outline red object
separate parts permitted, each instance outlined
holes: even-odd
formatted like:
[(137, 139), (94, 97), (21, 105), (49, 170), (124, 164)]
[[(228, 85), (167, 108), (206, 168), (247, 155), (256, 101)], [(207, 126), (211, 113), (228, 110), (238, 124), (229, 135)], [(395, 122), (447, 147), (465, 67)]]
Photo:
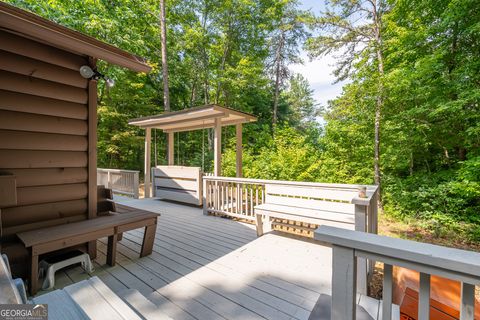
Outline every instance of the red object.
[[(458, 320), (460, 316), (459, 312), (461, 300), (461, 283), (457, 281), (452, 280), (432, 275), (430, 284), (431, 288), (430, 295), (430, 320)], [(393, 277), (394, 283), (394, 288), (393, 303), (400, 305), (400, 309), (401, 315), (404, 320), (410, 319), (417, 320), (418, 312), (419, 272), (399, 267), (394, 267)], [(480, 319), (480, 301), (477, 300), (475, 304), (475, 319)]]
[[(459, 320), (459, 314), (458, 310), (456, 310), (441, 303), (433, 299), (430, 299), (430, 319), (439, 320)], [(418, 292), (410, 288), (407, 288), (402, 303), (400, 307), (400, 312), (406, 316), (406, 319), (418, 319)]]

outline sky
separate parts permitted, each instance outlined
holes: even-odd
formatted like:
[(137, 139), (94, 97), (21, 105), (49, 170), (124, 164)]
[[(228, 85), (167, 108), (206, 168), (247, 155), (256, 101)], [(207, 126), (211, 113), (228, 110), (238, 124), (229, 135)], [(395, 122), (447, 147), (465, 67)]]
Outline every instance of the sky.
[[(310, 61), (306, 53), (302, 51), (302, 57), (304, 61), (304, 65), (295, 64), (290, 66), (291, 71), (302, 74), (309, 82), (311, 87), (314, 91), (314, 97), (317, 103), (322, 106), (326, 106), (328, 101), (333, 99), (342, 93), (342, 83), (334, 84), (335, 80), (333, 73), (335, 62), (335, 56), (330, 55)], [(324, 7), (324, 0), (302, 0), (302, 9), (311, 9), (313, 13), (318, 14)]]

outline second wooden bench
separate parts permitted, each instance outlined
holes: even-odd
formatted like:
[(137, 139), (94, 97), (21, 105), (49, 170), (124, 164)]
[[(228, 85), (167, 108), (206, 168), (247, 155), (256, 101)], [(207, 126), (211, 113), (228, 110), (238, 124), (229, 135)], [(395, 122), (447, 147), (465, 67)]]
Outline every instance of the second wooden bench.
[[(354, 230), (366, 231), (366, 206), (363, 204), (359, 206), (355, 203), (355, 199), (362, 200), (357, 198), (359, 192), (354, 189), (330, 189), (304, 185), (289, 185), (265, 184), (265, 202), (254, 207), (254, 212), (256, 216), (257, 233), (258, 237), (271, 230), (272, 218), (282, 219), (318, 225), (327, 225)], [(367, 204), (370, 199), (366, 199)]]

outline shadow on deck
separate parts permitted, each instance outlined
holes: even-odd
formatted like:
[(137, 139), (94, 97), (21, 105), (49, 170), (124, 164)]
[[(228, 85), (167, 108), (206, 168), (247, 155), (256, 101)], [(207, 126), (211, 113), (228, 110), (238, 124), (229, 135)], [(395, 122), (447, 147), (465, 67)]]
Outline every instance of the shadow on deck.
[[(136, 290), (159, 307), (166, 314), (175, 319), (307, 319), (321, 293), (330, 294), (331, 272), (331, 249), (306, 240), (273, 233), (257, 238), (254, 226), (222, 218), (203, 215), (201, 209), (152, 199), (136, 200), (117, 198), (117, 202), (130, 206), (161, 213), (158, 226), (152, 255), (142, 258), (138, 257), (144, 231), (140, 229), (125, 233), (122, 241), (118, 243), (117, 264), (114, 268), (105, 264), (106, 239), (98, 240), (98, 255), (95, 265), (95, 274), (114, 291), (121, 296), (132, 289)], [(88, 277), (79, 266), (57, 273), (56, 288), (60, 288)]]

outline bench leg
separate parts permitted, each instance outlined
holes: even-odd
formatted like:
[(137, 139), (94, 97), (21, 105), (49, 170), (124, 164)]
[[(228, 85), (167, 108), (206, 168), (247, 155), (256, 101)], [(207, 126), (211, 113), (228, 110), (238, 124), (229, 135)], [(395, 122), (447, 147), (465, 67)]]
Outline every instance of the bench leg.
[(37, 293), (38, 289), (38, 255), (34, 255), (32, 251), (30, 255), (31, 256), (30, 275), (30, 281), (29, 285), (30, 289), (30, 295), (33, 296)]
[(89, 241), (87, 244), (87, 252), (92, 260), (95, 260), (97, 255), (97, 251), (96, 240), (92, 240), (94, 241)]
[(272, 229), (272, 225), (269, 214), (264, 216), (263, 225), (263, 233), (267, 233), (271, 231)]
[(106, 261), (108, 265), (113, 266), (115, 265), (116, 256), (117, 238), (117, 234), (115, 234), (113, 235), (108, 237), (107, 255), (107, 259)]
[(263, 230), (263, 226), (262, 215), (260, 214), (256, 214), (256, 227), (257, 235), (258, 237), (262, 236), (264, 232)]
[(145, 229), (140, 256), (141, 257), (143, 257), (151, 254), (152, 252), (156, 231), (156, 221), (154, 224), (146, 226)]

